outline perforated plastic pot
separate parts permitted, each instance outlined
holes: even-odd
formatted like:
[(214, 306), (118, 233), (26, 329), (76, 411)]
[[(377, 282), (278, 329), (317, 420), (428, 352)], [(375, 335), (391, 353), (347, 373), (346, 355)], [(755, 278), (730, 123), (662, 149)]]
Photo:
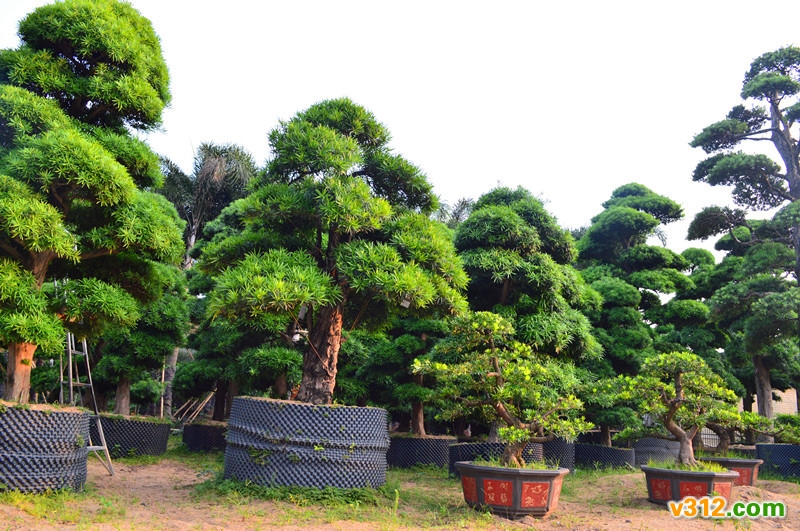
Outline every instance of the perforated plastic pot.
[(635, 451), (635, 465), (638, 467), (645, 466), (651, 461), (672, 461), (678, 458), (680, 447), (680, 443), (677, 441), (646, 437), (638, 440), (631, 445)]
[(775, 444), (759, 443), (755, 445), (756, 447), (756, 457), (764, 461), (760, 469), (772, 472), (784, 476), (800, 477), (800, 445), (794, 444)]
[(608, 467), (616, 468), (623, 467), (635, 467), (635, 450), (631, 448), (608, 447), (594, 444), (575, 443), (575, 464), (579, 465), (603, 468)]
[[(168, 440), (171, 428), (170, 424), (162, 422), (153, 422), (140, 418), (112, 416), (101, 416), (100, 418), (106, 443), (112, 458), (129, 457), (144, 455), (160, 455), (166, 452)], [(95, 423), (91, 423), (91, 436), (94, 444), (100, 444), (99, 433)]]
[(195, 424), (186, 424), (183, 428), (182, 439), (189, 451), (199, 452), (224, 451), (226, 444), (227, 425), (223, 423), (213, 424), (197, 423)]
[(449, 446), (458, 440), (454, 437), (392, 437), (387, 454), (387, 466), (402, 468), (408, 468), (418, 465), (430, 465), (441, 467), (448, 464)]
[(386, 455), (389, 445), (387, 411), (377, 408), (315, 405), (296, 402), (248, 397), (236, 397), (233, 401), (228, 426), (224, 463), (224, 477), (270, 485), (352, 488), (359, 487), (378, 487), (386, 482)]
[(90, 414), (84, 411), (51, 409), (21, 409), (0, 404), (0, 488), (34, 493), (67, 488), (77, 491), (82, 490), (86, 480)]

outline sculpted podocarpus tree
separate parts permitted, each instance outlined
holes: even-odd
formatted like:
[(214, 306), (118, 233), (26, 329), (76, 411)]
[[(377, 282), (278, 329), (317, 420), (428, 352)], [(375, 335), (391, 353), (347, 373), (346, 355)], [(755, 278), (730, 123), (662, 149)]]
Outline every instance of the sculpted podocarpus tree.
[[(297, 345), (305, 347), (302, 376), (297, 400), (325, 405), (332, 401), (343, 327), (358, 326), (366, 314), (375, 322), (392, 314), (413, 315), (438, 309), (445, 313), (465, 311), (467, 303), (461, 293), (468, 282), (446, 226), (427, 217), (438, 205), (429, 183), (420, 170), (388, 149), (389, 132), (368, 111), (345, 98), (320, 102), (276, 128), (269, 136), (273, 155), (264, 176), (253, 183), (253, 193), (230, 207), (239, 213), (239, 231), (227, 241), (248, 241), (251, 254), (231, 260), (231, 254), (242, 247), (214, 241), (204, 249), (199, 265), (207, 271), (226, 261), (234, 266), (218, 277), (209, 306), (210, 315), (252, 330), (259, 329), (289, 338), (302, 331), (304, 336)], [(283, 322), (283, 331), (275, 329), (275, 322)]]
[[(57, 353), (63, 349), (65, 325), (80, 339), (109, 325), (131, 326), (138, 318), (134, 297), (145, 298), (152, 261), (173, 262), (180, 259), (182, 226), (174, 209), (165, 199), (142, 189), (159, 185), (162, 178), (157, 157), (130, 129), (146, 130), (159, 125), (162, 108), (169, 102), (168, 75), (158, 40), (149, 22), (128, 4), (111, 0), (68, 0), (38, 8), (19, 23), (20, 48), (0, 51), (0, 277), (0, 340), (9, 353), (4, 392), (4, 399), (27, 402), (34, 352)], [(59, 282), (55, 291), (49, 288), (54, 280)]]
[(558, 437), (573, 439), (580, 433), (593, 427), (581, 417), (582, 403), (574, 394), (580, 383), (572, 365), (534, 352), (529, 346), (513, 339), (513, 328), (505, 318), (490, 312), (476, 312), (455, 320), (451, 335), (437, 345), (431, 357), (415, 361), (415, 372), (435, 375), (437, 384), (436, 393), (441, 419), (453, 419), (479, 413), (489, 421), (504, 425), (499, 430), (500, 438), (508, 443), (500, 461), (505, 466), (524, 467), (523, 450), (528, 442), (545, 442)]

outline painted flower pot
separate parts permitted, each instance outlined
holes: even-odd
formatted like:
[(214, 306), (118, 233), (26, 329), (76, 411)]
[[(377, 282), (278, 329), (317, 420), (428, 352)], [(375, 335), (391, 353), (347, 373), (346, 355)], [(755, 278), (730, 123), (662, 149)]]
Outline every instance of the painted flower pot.
[(726, 500), (726, 506), (730, 501), (732, 487), (739, 476), (738, 472), (706, 472), (665, 469), (642, 466), (641, 469), (645, 474), (648, 492), (648, 500), (654, 503), (665, 504), (672, 500), (679, 501), (688, 496), (699, 497), (716, 495), (721, 496)]
[(235, 397), (228, 422), (227, 441), (224, 458), (224, 477), (266, 485), (351, 488), (362, 487), (378, 487), (386, 483), (386, 455), (389, 443), (387, 410), (378, 408), (312, 404), (252, 397)]
[(398, 436), (391, 438), (386, 457), (388, 466), (400, 468), (408, 468), (418, 465), (430, 465), (441, 467), (448, 465), (449, 446), (457, 441), (456, 437), (448, 436), (438, 436), (412, 437)]
[(52, 408), (48, 406), (30, 406), (19, 408), (7, 403), (0, 403), (0, 490), (7, 489), (33, 493), (69, 488), (76, 491), (82, 491), (86, 480), (90, 416), (88, 412), (74, 408)]
[(699, 460), (717, 464), (732, 471), (738, 472), (739, 476), (734, 483), (737, 486), (754, 486), (758, 476), (759, 467), (764, 461), (760, 459), (746, 459), (736, 458), (714, 457), (704, 457)]
[(194, 452), (201, 452), (224, 451), (226, 444), (225, 440), (227, 429), (227, 424), (223, 422), (208, 421), (184, 424), (182, 435), (182, 439), (188, 450)]
[[(166, 452), (171, 428), (170, 424), (159, 419), (144, 417), (126, 417), (115, 415), (105, 415), (101, 414), (100, 419), (107, 447), (112, 458), (134, 457), (142, 455), (160, 455)], [(100, 440), (98, 431), (95, 423), (91, 423), (90, 427), (91, 431), (92, 441), (98, 444)]]
[(785, 477), (800, 477), (800, 445), (796, 444), (774, 443), (775, 444), (759, 443), (755, 445), (756, 449), (756, 457), (764, 461), (762, 469), (774, 472)]
[(569, 473), (569, 469), (564, 468), (541, 470), (505, 468), (477, 465), (470, 462), (457, 462), (456, 467), (460, 474), (465, 502), (471, 507), (481, 510), (487, 508), (496, 514), (510, 518), (518, 518), (526, 516), (543, 517), (549, 514), (557, 508), (564, 476)]

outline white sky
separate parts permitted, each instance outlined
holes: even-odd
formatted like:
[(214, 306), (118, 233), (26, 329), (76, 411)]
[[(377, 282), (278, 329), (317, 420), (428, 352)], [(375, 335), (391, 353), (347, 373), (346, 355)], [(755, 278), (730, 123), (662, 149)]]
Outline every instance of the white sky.
[[(742, 78), (754, 57), (786, 45), (800, 44), (800, 1), (674, 0), (670, 2), (628, 1), (473, 1), (187, 0), (132, 0), (131, 4), (150, 20), (160, 38), (172, 81), (173, 104), (164, 114), (164, 132), (148, 136), (154, 149), (191, 173), (194, 150), (201, 142), (236, 143), (251, 152), (260, 166), (269, 157), (267, 135), (279, 122), (321, 100), (346, 96), (370, 110), (392, 132), (392, 148), (425, 171), (437, 194), (449, 204), (462, 197), (477, 198), (497, 185), (523, 186), (547, 201), (547, 206), (565, 228), (586, 225), (617, 186), (636, 181), (684, 205), (686, 219), (667, 228), (668, 246), (676, 251), (699, 244), (683, 242), (689, 222), (704, 205), (729, 203), (729, 191), (690, 181), (693, 168), (705, 155), (687, 144), (705, 126), (724, 117), (739, 100)], [(16, 23), (36, 7), (49, 2), (38, 0), (0, 0), (0, 48), (17, 47)]]

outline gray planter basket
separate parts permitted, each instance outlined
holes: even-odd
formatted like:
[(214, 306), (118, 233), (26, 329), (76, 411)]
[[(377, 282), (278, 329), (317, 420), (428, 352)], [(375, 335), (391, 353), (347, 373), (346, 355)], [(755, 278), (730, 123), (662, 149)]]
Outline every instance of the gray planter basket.
[(183, 425), (182, 439), (189, 451), (196, 452), (201, 452), (224, 451), (226, 446), (226, 440), (227, 426), (223, 424), (208, 424), (199, 423)]
[[(171, 427), (170, 423), (154, 422), (127, 417), (110, 417), (100, 416), (102, 426), (106, 444), (112, 458), (133, 457), (143, 455), (160, 455), (166, 452)], [(99, 444), (100, 439), (95, 422), (90, 424), (92, 440), (95, 444)]]
[(295, 402), (247, 397), (235, 397), (228, 423), (227, 442), (224, 459), (224, 477), (247, 480), (263, 485), (302, 486), (322, 488), (328, 486), (342, 488), (377, 487), (386, 483), (386, 455), (389, 445), (387, 410), (377, 408), (315, 405)]
[(681, 444), (677, 441), (646, 437), (638, 440), (632, 444), (635, 451), (635, 463), (636, 467), (647, 466), (650, 460), (657, 461), (662, 461), (677, 460)]
[(6, 489), (34, 493), (68, 488), (78, 492), (82, 490), (86, 481), (90, 415), (84, 411), (69, 411), (25, 409), (3, 406), (0, 415), (0, 490)]
[[(456, 477), (459, 473), (455, 463), (462, 461), (472, 461), (476, 459), (482, 459), (487, 460), (500, 458), (505, 448), (505, 443), (473, 442), (475, 443), (458, 443), (449, 446), (449, 474)], [(523, 457), (526, 461), (542, 461), (545, 457), (543, 445), (539, 443), (528, 443), (523, 452)]]
[(604, 468), (608, 467), (613, 468), (631, 468), (635, 467), (635, 450), (632, 448), (609, 447), (595, 444), (575, 443), (575, 463), (583, 466)]
[(387, 466), (402, 468), (408, 468), (418, 465), (429, 465), (440, 467), (448, 465), (449, 446), (456, 443), (457, 439), (453, 437), (392, 437), (387, 454)]
[(773, 472), (785, 477), (800, 477), (800, 445), (779, 443), (770, 444), (766, 443), (756, 443), (756, 457), (764, 461), (761, 467), (761, 471)]

